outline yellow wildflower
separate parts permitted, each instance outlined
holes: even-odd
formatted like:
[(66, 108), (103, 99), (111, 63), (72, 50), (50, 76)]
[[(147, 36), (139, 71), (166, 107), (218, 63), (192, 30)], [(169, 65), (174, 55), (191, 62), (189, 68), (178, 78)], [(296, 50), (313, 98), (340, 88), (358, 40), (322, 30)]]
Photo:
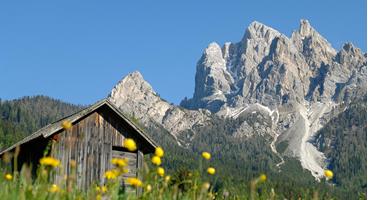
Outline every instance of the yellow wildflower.
[(96, 192), (101, 193), (99, 192), (104, 193), (108, 192), (107, 191), (107, 187), (105, 186), (99, 187), (101, 186), (96, 186)]
[(265, 174), (261, 174), (259, 178), (260, 182), (265, 182), (267, 180), (267, 176)]
[(106, 186), (102, 186), (101, 189), (102, 193), (106, 193), (107, 191), (107, 187)]
[(143, 185), (142, 181), (137, 178), (127, 178), (127, 180), (126, 180), (128, 184), (130, 184), (132, 186), (137, 187), (141, 187)]
[(171, 178), (171, 176), (167, 175), (169, 176), (165, 176), (165, 180), (164, 178), (165, 182), (169, 182)]
[(332, 171), (327, 169), (327, 170), (324, 171), (324, 174), (327, 179), (332, 179), (334, 175)]
[(102, 195), (98, 194), (96, 197), (96, 200), (102, 200)]
[(123, 146), (127, 149), (132, 152), (136, 150), (137, 148), (136, 144), (134, 140), (130, 138), (126, 138), (123, 143)]
[(62, 126), (65, 130), (69, 130), (72, 126), (72, 123), (70, 121), (66, 120), (62, 122)]
[(149, 192), (152, 190), (152, 187), (149, 183), (146, 187), (146, 191)]
[(215, 199), (215, 195), (211, 192), (208, 193), (208, 198), (211, 199)]
[(128, 169), (124, 168), (119, 170), (121, 171), (120, 172), (124, 174), (124, 173), (128, 173), (130, 171)]
[(115, 170), (112, 170), (106, 171), (104, 175), (106, 179), (107, 178), (109, 180), (115, 179), (119, 176), (119, 172), (118, 171), (114, 169)]
[(156, 156), (161, 158), (162, 157), (164, 156), (164, 151), (161, 147), (157, 147), (155, 150), (155, 154)]
[(56, 167), (60, 166), (60, 161), (52, 157), (44, 157), (40, 159), (40, 164), (46, 166)]
[(203, 183), (202, 187), (204, 190), (208, 190), (210, 187), (210, 183), (206, 182), (204, 183)]
[(13, 177), (11, 174), (7, 173), (4, 177), (6, 180), (10, 181), (14, 178)]
[(157, 166), (161, 165), (161, 158), (157, 156), (153, 156), (151, 160), (153, 164), (157, 165)]
[(210, 166), (207, 170), (207, 173), (211, 175), (214, 175), (216, 171), (215, 168), (211, 167)]
[(207, 160), (210, 160), (211, 158), (211, 154), (207, 152), (202, 152), (202, 157)]
[(54, 193), (56, 193), (60, 191), (60, 188), (55, 184), (54, 184), (50, 187), (49, 192)]
[(162, 167), (158, 167), (157, 170), (157, 174), (162, 177), (163, 175), (164, 177), (165, 171)]
[(110, 162), (118, 167), (123, 167), (127, 166), (127, 161), (128, 163), (127, 159), (123, 158), (125, 159), (116, 158), (114, 158), (111, 160), (112, 161)]

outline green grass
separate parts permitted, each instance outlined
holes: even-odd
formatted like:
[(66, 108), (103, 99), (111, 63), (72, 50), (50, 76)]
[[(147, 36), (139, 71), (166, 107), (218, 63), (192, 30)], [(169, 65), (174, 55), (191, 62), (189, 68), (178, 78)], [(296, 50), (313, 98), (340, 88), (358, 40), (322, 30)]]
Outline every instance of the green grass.
[[(58, 170), (52, 166), (45, 165), (40, 165), (35, 176), (32, 175), (32, 170), (25, 164), (20, 172), (10, 173), (10, 162), (2, 167), (0, 179), (0, 199), (11, 200), (51, 200), (55, 199), (68, 200), (74, 199), (87, 200), (94, 200), (107, 199), (116, 200), (120, 199), (135, 200), (163, 199), (188, 200), (233, 199), (248, 199), (252, 200), (285, 199), (285, 193), (289, 191), (283, 191), (283, 193), (277, 193), (278, 189), (274, 184), (261, 175), (257, 176), (251, 180), (245, 181), (241, 184), (227, 183), (222, 183), (216, 174), (211, 175), (206, 172), (206, 169), (211, 166), (216, 168), (211, 161), (198, 157), (198, 168), (194, 170), (180, 169), (160, 176), (157, 171), (158, 166), (154, 166), (152, 163), (146, 162), (143, 168), (139, 173), (139, 177), (142, 182), (134, 186), (125, 181), (127, 187), (122, 187), (120, 183), (124, 182), (122, 176), (125, 166), (121, 165), (115, 167), (117, 176), (106, 180), (105, 185), (96, 184), (85, 190), (81, 190), (77, 188), (75, 163), (69, 176), (64, 176), (63, 182), (55, 183), (53, 180), (56, 174), (62, 170)], [(288, 196), (288, 199), (335, 199), (330, 195), (308, 188), (306, 190), (298, 191), (297, 195)], [(135, 194), (137, 190), (141, 191), (140, 195)], [(364, 193), (360, 197), (360, 199), (365, 199)], [(299, 174), (291, 174), (295, 177)], [(12, 164), (16, 166), (17, 162)]]

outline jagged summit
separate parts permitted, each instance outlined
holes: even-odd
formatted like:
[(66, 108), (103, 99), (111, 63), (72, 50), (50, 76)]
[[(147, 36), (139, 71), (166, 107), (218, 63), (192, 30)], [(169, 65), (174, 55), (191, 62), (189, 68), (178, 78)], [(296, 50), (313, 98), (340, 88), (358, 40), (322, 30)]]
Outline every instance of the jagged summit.
[(346, 51), (354, 51), (355, 47), (354, 46), (351, 42), (347, 42), (346, 44), (345, 42), (342, 49)]
[(139, 71), (133, 71), (133, 72), (127, 75), (126, 77), (128, 78), (132, 78), (144, 80), (143, 76), (142, 75)]
[(127, 84), (129, 82), (136, 82), (136, 84), (146, 84), (151, 88), (152, 88), (149, 83), (145, 80), (142, 74), (138, 71), (135, 71), (128, 74), (128, 75), (123, 78), (120, 82), (122, 84)]
[(310, 65), (315, 65), (321, 62), (330, 62), (336, 54), (336, 50), (332, 46), (325, 38), (312, 27), (308, 20), (301, 20), (300, 23), (299, 30), (293, 32), (291, 38), (294, 44), (299, 50), (306, 58)]
[(347, 52), (350, 52), (354, 54), (362, 54), (361, 50), (353, 45), (353, 43), (349, 42), (345, 43), (344, 42), (342, 49), (343, 50)]
[(205, 53), (210, 54), (211, 54), (212, 51), (216, 51), (220, 50), (221, 52), (221, 48), (219, 44), (215, 42), (211, 42), (205, 50)]
[(109, 95), (109, 97), (113, 99), (114, 100), (120, 100), (114, 102), (118, 107), (126, 99), (132, 97), (130, 96), (138, 97), (137, 95), (141, 94), (142, 95), (148, 95), (146, 94), (156, 95), (156, 93), (153, 89), (151, 85), (146, 81), (144, 79), (142, 75), (139, 71), (136, 71), (131, 73), (126, 76), (116, 85), (114, 87)]
[(275, 37), (276, 36), (281, 35), (281, 33), (280, 33), (276, 30), (257, 21), (253, 21), (247, 28), (245, 34), (243, 38), (243, 42), (246, 39), (263, 38), (270, 39)]
[[(326, 81), (325, 75), (321, 75), (321, 73), (327, 73), (325, 65), (333, 65), (333, 61), (336, 60), (337, 52), (326, 39), (321, 36), (311, 25), (308, 20), (301, 20), (299, 30), (293, 32), (290, 39), (276, 30), (261, 23), (256, 21), (251, 23), (246, 30), (245, 36), (240, 43), (226, 43), (222, 48), (216, 43), (212, 43), (207, 47), (197, 65), (195, 91), (192, 99), (184, 100), (181, 105), (190, 109), (206, 108), (213, 112), (219, 111), (223, 105), (230, 104), (235, 106), (244, 105), (251, 102), (258, 102), (271, 105), (278, 105), (286, 102), (290, 99), (302, 102), (306, 99), (329, 98), (324, 93), (323, 82), (318, 86), (315, 85), (317, 80)], [(319, 88), (319, 93), (313, 91), (317, 88)], [(356, 50), (354, 54), (359, 54)]]
[(209, 65), (208, 66), (215, 68), (218, 67), (222, 68), (224, 67), (224, 63), (221, 46), (215, 42), (211, 42), (213, 43), (210, 43), (203, 53), (203, 55), (202, 57), (206, 60), (201, 60), (198, 62), (205, 62)]
[(310, 24), (308, 20), (303, 19), (301, 20), (300, 21), (300, 26), (298, 31), (299, 33), (302, 37), (306, 37), (311, 35), (315, 33), (316, 32), (312, 26)]
[(123, 87), (127, 85), (127, 84), (134, 83), (135, 85), (139, 85), (146, 84), (150, 87), (152, 88), (144, 79), (142, 75), (139, 71), (136, 71), (132, 72), (127, 75), (122, 79), (119, 82), (115, 87)]

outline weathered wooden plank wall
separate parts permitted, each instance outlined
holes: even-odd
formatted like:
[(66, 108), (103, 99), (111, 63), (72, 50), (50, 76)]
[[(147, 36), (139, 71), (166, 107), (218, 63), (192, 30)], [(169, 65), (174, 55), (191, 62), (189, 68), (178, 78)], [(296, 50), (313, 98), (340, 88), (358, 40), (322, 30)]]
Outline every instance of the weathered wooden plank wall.
[[(125, 135), (126, 136), (130, 134), (125, 131), (127, 130), (116, 118), (102, 110), (93, 113), (76, 123), (70, 130), (60, 132), (58, 141), (53, 144), (52, 155), (61, 160), (62, 163), (61, 174), (63, 174), (56, 177), (56, 182), (60, 182), (64, 179), (64, 175), (70, 175), (71, 171), (70, 160), (76, 160), (76, 181), (79, 188), (86, 189), (96, 182), (103, 183), (104, 181), (104, 172), (112, 168), (112, 166), (110, 162), (113, 156), (127, 156), (129, 158), (129, 173), (124, 177), (136, 176), (137, 172), (136, 168), (138, 167), (137, 153), (133, 153), (123, 152), (122, 143)], [(113, 150), (113, 148), (118, 150)]]
[[(143, 170), (144, 154), (139, 150), (137, 153), (137, 167), (136, 165), (137, 169), (137, 175), (140, 180), (143, 180), (143, 173), (142, 169)], [(141, 188), (137, 188), (137, 194), (140, 195), (143, 193), (143, 189)]]

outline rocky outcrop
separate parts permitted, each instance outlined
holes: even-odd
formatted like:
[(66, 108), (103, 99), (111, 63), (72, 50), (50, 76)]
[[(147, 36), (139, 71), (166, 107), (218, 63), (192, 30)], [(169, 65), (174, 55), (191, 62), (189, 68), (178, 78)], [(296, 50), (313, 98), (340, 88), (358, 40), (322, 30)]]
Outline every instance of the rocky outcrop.
[(138, 119), (145, 126), (151, 126), (153, 122), (161, 125), (167, 130), (176, 138), (180, 132), (185, 130), (190, 129), (194, 126), (200, 125), (208, 119), (209, 111), (201, 110), (196, 111), (192, 110), (187, 110), (173, 105), (162, 99), (153, 89), (150, 84), (145, 81), (139, 72), (133, 72), (124, 78), (114, 87), (109, 95), (109, 100), (132, 118)]
[(195, 78), (195, 84), (199, 86), (195, 88), (194, 97), (192, 101), (183, 103), (189, 108), (193, 109), (202, 108), (206, 108), (210, 110), (214, 110), (219, 109), (222, 105), (226, 98), (225, 95), (231, 92), (230, 84), (231, 85), (233, 81), (232, 77), (226, 68), (226, 62), (223, 57), (221, 47), (216, 43), (211, 43), (205, 50), (201, 58), (198, 62), (197, 67), (197, 72)]

